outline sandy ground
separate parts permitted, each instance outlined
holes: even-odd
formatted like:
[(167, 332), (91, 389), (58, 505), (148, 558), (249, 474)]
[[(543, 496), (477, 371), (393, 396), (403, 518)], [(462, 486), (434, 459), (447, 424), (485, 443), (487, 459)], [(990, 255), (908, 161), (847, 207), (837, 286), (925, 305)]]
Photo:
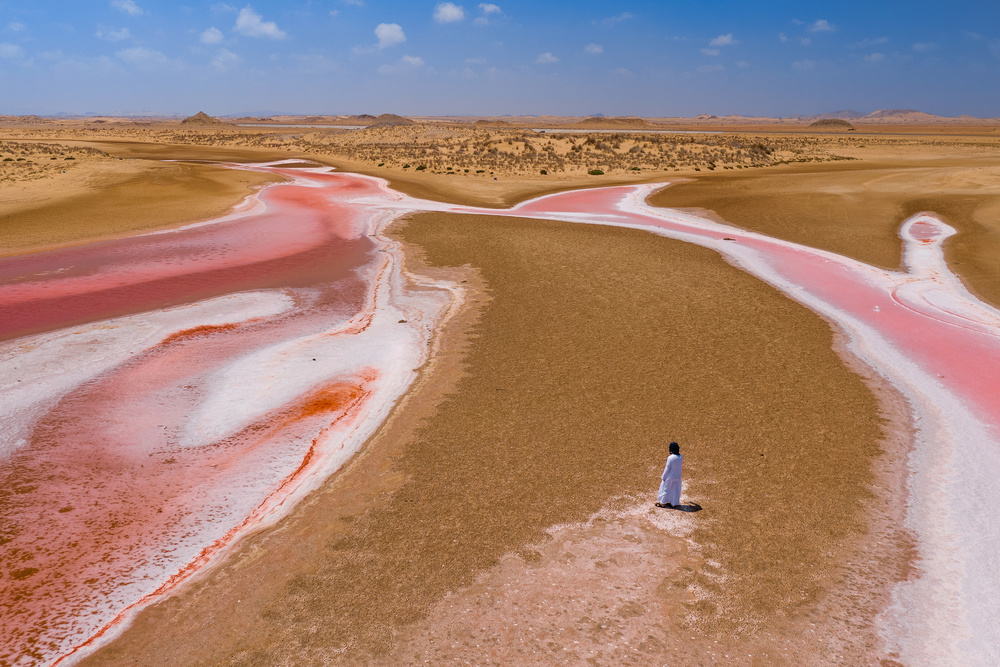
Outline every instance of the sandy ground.
[(902, 220), (920, 211), (934, 211), (962, 233), (947, 242), (944, 249), (950, 266), (959, 274), (974, 294), (1000, 308), (1000, 168), (1000, 157), (995, 152), (929, 147), (922, 150), (897, 151), (860, 162), (783, 166), (761, 171), (716, 174), (661, 190), (650, 199), (651, 204), (668, 207), (707, 209), (728, 222), (799, 243), (836, 252), (876, 266), (899, 269), (903, 249), (897, 231)]
[(31, 180), (21, 180), (0, 184), (0, 256), (9, 255), (117, 236), (133, 232), (210, 219), (224, 214), (257, 188), (278, 179), (266, 174), (239, 171), (206, 164), (157, 162), (149, 160), (103, 157), (81, 160), (65, 172), (59, 171)]
[[(886, 527), (896, 518), (886, 478), (876, 490), (874, 468), (885, 432), (877, 401), (861, 379), (837, 358), (826, 322), (706, 251), (641, 232), (558, 223), (422, 214), (398, 233), (436, 267), (470, 267), (468, 280), (481, 280), (488, 296), (476, 303), (476, 318), (451, 331), (440, 360), (368, 450), (279, 528), (248, 539), (230, 563), (181, 595), (149, 609), (123, 638), (95, 656), (89, 663), (199, 664), (406, 663), (450, 659), (504, 662), (667, 659), (680, 653), (699, 660), (715, 649), (796, 660), (815, 661), (832, 649), (853, 665), (874, 650), (873, 620), (886, 585), (904, 572), (904, 540)], [(687, 498), (705, 506), (698, 513), (651, 513), (652, 499), (668, 440), (681, 441), (689, 461)], [(482, 646), (469, 644), (469, 615), (456, 616), (451, 604), (481, 608), (484, 594), (500, 608), (475, 620)], [(804, 642), (801, 628), (816, 622), (816, 633)], [(820, 611), (822, 604), (838, 608), (836, 618)]]
[[(178, 596), (146, 610), (123, 636), (88, 661), (106, 664), (261, 664), (466, 662), (647, 663), (679, 658), (685, 664), (871, 664), (879, 660), (874, 620), (890, 584), (907, 575), (911, 545), (898, 531), (907, 438), (903, 409), (892, 392), (852, 371), (834, 351), (836, 340), (823, 320), (703, 249), (635, 231), (508, 219), (423, 214), (395, 232), (409, 244), (412, 269), (448, 271), (480, 289), (478, 299), (443, 335), (440, 354), (364, 452), (278, 527), (247, 539), (223, 565)], [(963, 232), (945, 248), (957, 271), (980, 296), (999, 304), (997, 165), (989, 145), (959, 143), (944, 149), (935, 142), (882, 150), (861, 160), (702, 174), (653, 196), (655, 205), (706, 208), (736, 224), (893, 268), (899, 264), (898, 224), (912, 211), (934, 209)], [(379, 170), (335, 156), (296, 152), (88, 141), (80, 144), (109, 152), (123, 171), (73, 169), (78, 187), (56, 202), (45, 185), (19, 201), (0, 187), (1, 233), (22, 229), (16, 252), (181, 221), (183, 206), (158, 221), (132, 212), (159, 210), (185, 192), (225, 210), (259, 182), (231, 181), (206, 165), (156, 163), (134, 158), (258, 160), (300, 156), (383, 176), (408, 193), (469, 204), (506, 205), (548, 191), (596, 184), (592, 178), (480, 180)], [(685, 498), (705, 507), (699, 513), (653, 512), (650, 506), (670, 439), (679, 440), (686, 458)], [(602, 177), (601, 183), (664, 179), (665, 173)], [(59, 212), (73, 210), (81, 222), (73, 226)]]

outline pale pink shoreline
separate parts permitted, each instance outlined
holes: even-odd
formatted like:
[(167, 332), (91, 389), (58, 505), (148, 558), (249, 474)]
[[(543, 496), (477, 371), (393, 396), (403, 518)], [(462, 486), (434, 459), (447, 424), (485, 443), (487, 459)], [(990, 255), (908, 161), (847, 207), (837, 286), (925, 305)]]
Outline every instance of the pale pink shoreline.
[(502, 214), (634, 227), (715, 249), (733, 263), (825, 317), (845, 336), (847, 351), (901, 392), (910, 404), (917, 442), (909, 461), (907, 525), (918, 538), (920, 575), (895, 587), (892, 604), (879, 619), (885, 647), (909, 664), (932, 664), (946, 656), (957, 664), (1000, 664), (1000, 523), (988, 509), (1000, 503), (1000, 489), (994, 482), (1000, 475), (1000, 311), (976, 299), (946, 266), (940, 244), (955, 231), (928, 212), (906, 220), (900, 229), (907, 272), (884, 271), (847, 258), (721, 224), (685, 212), (648, 207), (643, 201), (656, 186), (632, 186), (588, 191), (578, 197), (559, 193), (527, 202)]
[[(997, 656), (1000, 589), (1000, 527), (985, 513), (965, 513), (950, 504), (961, 496), (986, 509), (999, 499), (990, 482), (1000, 469), (1000, 313), (974, 299), (945, 265), (939, 245), (953, 231), (931, 215), (918, 215), (903, 225), (908, 273), (880, 270), (845, 258), (709, 221), (687, 213), (648, 207), (643, 201), (657, 186), (627, 186), (548, 195), (503, 211), (454, 206), (410, 198), (390, 190), (384, 181), (364, 176), (251, 165), (242, 168), (276, 171), (294, 179), (287, 187), (289, 206), (326, 211), (330, 219), (310, 222), (301, 238), (322, 244), (331, 224), (337, 238), (365, 237), (377, 251), (352, 271), (366, 286), (356, 308), (339, 307), (316, 288), (302, 285), (246, 290), (234, 278), (235, 292), (180, 306), (81, 325), (0, 344), (0, 366), (35, 380), (30, 390), (10, 380), (0, 386), (10, 426), (0, 433), (0, 456), (11, 459), (44, 434), (69, 470), (79, 463), (58, 447), (60, 432), (44, 422), (72, 423), (73, 409), (95, 413), (74, 435), (120, 443), (107, 449), (110, 462), (129, 461), (135, 476), (151, 458), (168, 471), (179, 465), (200, 473), (199, 492), (177, 493), (170, 502), (209, 514), (196, 521), (179, 511), (176, 532), (199, 536), (182, 547), (163, 547), (160, 511), (119, 530), (125, 553), (138, 533), (153, 549), (140, 569), (102, 573), (118, 596), (79, 629), (72, 625), (99, 606), (89, 588), (53, 630), (65, 639), (50, 639), (50, 660), (80, 656), (116, 635), (139, 609), (166, 594), (224, 555), (226, 547), (250, 530), (276, 520), (359, 449), (414, 379), (436, 329), (463, 296), (458, 286), (439, 283), (417, 295), (406, 289), (398, 246), (378, 233), (391, 221), (408, 212), (427, 210), (539, 218), (634, 227), (715, 249), (732, 262), (829, 319), (845, 336), (849, 351), (909, 399), (919, 442), (912, 456), (908, 524), (920, 540), (921, 576), (896, 588), (893, 605), (881, 618), (886, 646), (916, 664), (941, 655), (963, 656), (965, 664), (988, 664)], [(12, 303), (34, 289), (74, 293), (115, 274), (113, 264), (88, 275), (51, 273), (9, 292)], [(62, 513), (60, 489), (48, 487), (26, 495), (49, 494), (48, 513), (59, 522), (85, 507)], [(128, 276), (119, 286), (142, 285), (156, 266), (130, 265), (124, 256)], [(218, 239), (228, 249), (225, 234), (208, 222), (177, 231)], [(241, 267), (240, 251), (224, 249), (221, 256), (206, 250), (207, 262)], [(261, 252), (279, 261), (288, 243), (280, 233)], [(183, 249), (160, 268), (183, 273)], [(81, 356), (87, 360), (71, 369), (55, 368)], [(933, 608), (944, 600), (949, 613), (937, 618)], [(236, 216), (268, 215), (259, 206)], [(313, 413), (303, 408), (319, 401), (325, 407)], [(169, 245), (173, 232), (157, 232)], [(122, 591), (122, 576), (133, 588)]]

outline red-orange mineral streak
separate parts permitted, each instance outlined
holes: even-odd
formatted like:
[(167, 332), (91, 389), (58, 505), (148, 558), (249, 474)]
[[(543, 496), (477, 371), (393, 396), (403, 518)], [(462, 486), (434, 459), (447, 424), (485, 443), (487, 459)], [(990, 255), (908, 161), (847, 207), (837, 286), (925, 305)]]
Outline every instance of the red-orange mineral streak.
[[(237, 537), (256, 526), (313, 473), (324, 437), (363, 407), (374, 372), (368, 371), (358, 381), (330, 383), (254, 422), (232, 436), (192, 450), (169, 448), (139, 456), (115, 446), (101, 447), (94, 441), (67, 446), (66, 436), (83, 436), (92, 429), (76, 428), (59, 418), (48, 433), (4, 467), (4, 488), (13, 490), (3, 501), (4, 554), (1, 562), (6, 576), (0, 580), (5, 660), (34, 656), (52, 658), (59, 642), (44, 643), (49, 630), (72, 632), (77, 620), (95, 611), (114, 612), (104, 622), (79, 637), (81, 647), (90, 645), (128, 618), (131, 612), (173, 590), (206, 564)], [(151, 591), (133, 600), (113, 593), (133, 581), (154, 581), (175, 550), (183, 551), (192, 533), (215, 529), (220, 535), (179, 562), (180, 567)], [(225, 502), (230, 494), (239, 492), (239, 482), (253, 479), (256, 464), (281, 473), (263, 495), (241, 512), (228, 511)], [(234, 519), (221, 528), (211, 515)], [(106, 596), (119, 604), (107, 608)]]
[[(236, 437), (247, 436), (264, 441), (290, 429), (300, 428), (318, 418), (330, 423), (311, 442), (298, 467), (284, 478), (273, 492), (240, 524), (231, 528), (226, 534), (203, 549), (199, 554), (154, 591), (125, 608), (83, 643), (53, 664), (59, 664), (81, 651), (97, 644), (110, 632), (115, 630), (137, 610), (174, 590), (206, 565), (238, 536), (248, 534), (277, 505), (282, 504), (294, 485), (309, 475), (316, 458), (316, 449), (322, 437), (346, 417), (357, 410), (369, 393), (362, 384), (336, 383), (316, 390), (299, 401), (248, 427)], [(366, 377), (370, 382), (377, 376), (369, 370)]]
[(163, 339), (160, 345), (166, 345), (176, 342), (206, 336), (225, 331), (234, 331), (241, 325), (233, 324), (226, 324), (224, 325), (203, 325), (180, 331), (170, 335)]

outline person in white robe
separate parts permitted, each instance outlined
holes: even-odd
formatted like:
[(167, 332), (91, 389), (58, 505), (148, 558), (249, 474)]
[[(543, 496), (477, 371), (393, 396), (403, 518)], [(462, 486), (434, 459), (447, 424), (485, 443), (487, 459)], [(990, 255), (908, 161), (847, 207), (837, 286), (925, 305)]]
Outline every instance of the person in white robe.
[(682, 464), (683, 460), (680, 454), (678, 442), (671, 442), (669, 446), (670, 454), (667, 459), (665, 467), (661, 477), (661, 484), (659, 488), (656, 506), (671, 508), (680, 505)]

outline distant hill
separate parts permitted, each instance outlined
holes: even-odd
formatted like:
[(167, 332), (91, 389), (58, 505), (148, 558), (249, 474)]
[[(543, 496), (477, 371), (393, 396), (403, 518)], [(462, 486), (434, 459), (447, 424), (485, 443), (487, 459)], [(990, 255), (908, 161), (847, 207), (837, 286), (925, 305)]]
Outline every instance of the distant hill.
[(866, 115), (863, 113), (851, 110), (841, 110), (828, 113), (819, 114), (803, 118), (803, 120), (813, 121), (825, 119), (840, 119), (849, 121), (859, 119)]
[(644, 119), (637, 117), (588, 117), (572, 125), (575, 127), (594, 129), (641, 129), (653, 127), (653, 125)]
[(967, 115), (956, 117), (939, 116), (913, 109), (880, 109), (867, 114), (855, 121), (861, 123), (912, 124), (959, 123), (973, 123), (987, 121), (995, 121), (996, 119), (975, 118)]
[(208, 115), (203, 112), (198, 112), (198, 113), (181, 121), (182, 124), (191, 125), (217, 125), (226, 124), (222, 121)]
[(928, 122), (940, 122), (946, 118), (937, 116), (913, 109), (880, 109), (867, 114), (860, 119), (866, 121), (889, 122), (917, 123)]
[(830, 130), (855, 130), (854, 126), (846, 120), (838, 118), (824, 118), (814, 122), (809, 125), (810, 128)]
[(35, 115), (12, 116), (8, 115), (0, 115), (0, 122), (24, 124), (49, 124), (54, 121)]
[(390, 127), (402, 125), (413, 125), (415, 122), (407, 118), (393, 114), (381, 114), (375, 118), (373, 124), (372, 122), (371, 127)]

